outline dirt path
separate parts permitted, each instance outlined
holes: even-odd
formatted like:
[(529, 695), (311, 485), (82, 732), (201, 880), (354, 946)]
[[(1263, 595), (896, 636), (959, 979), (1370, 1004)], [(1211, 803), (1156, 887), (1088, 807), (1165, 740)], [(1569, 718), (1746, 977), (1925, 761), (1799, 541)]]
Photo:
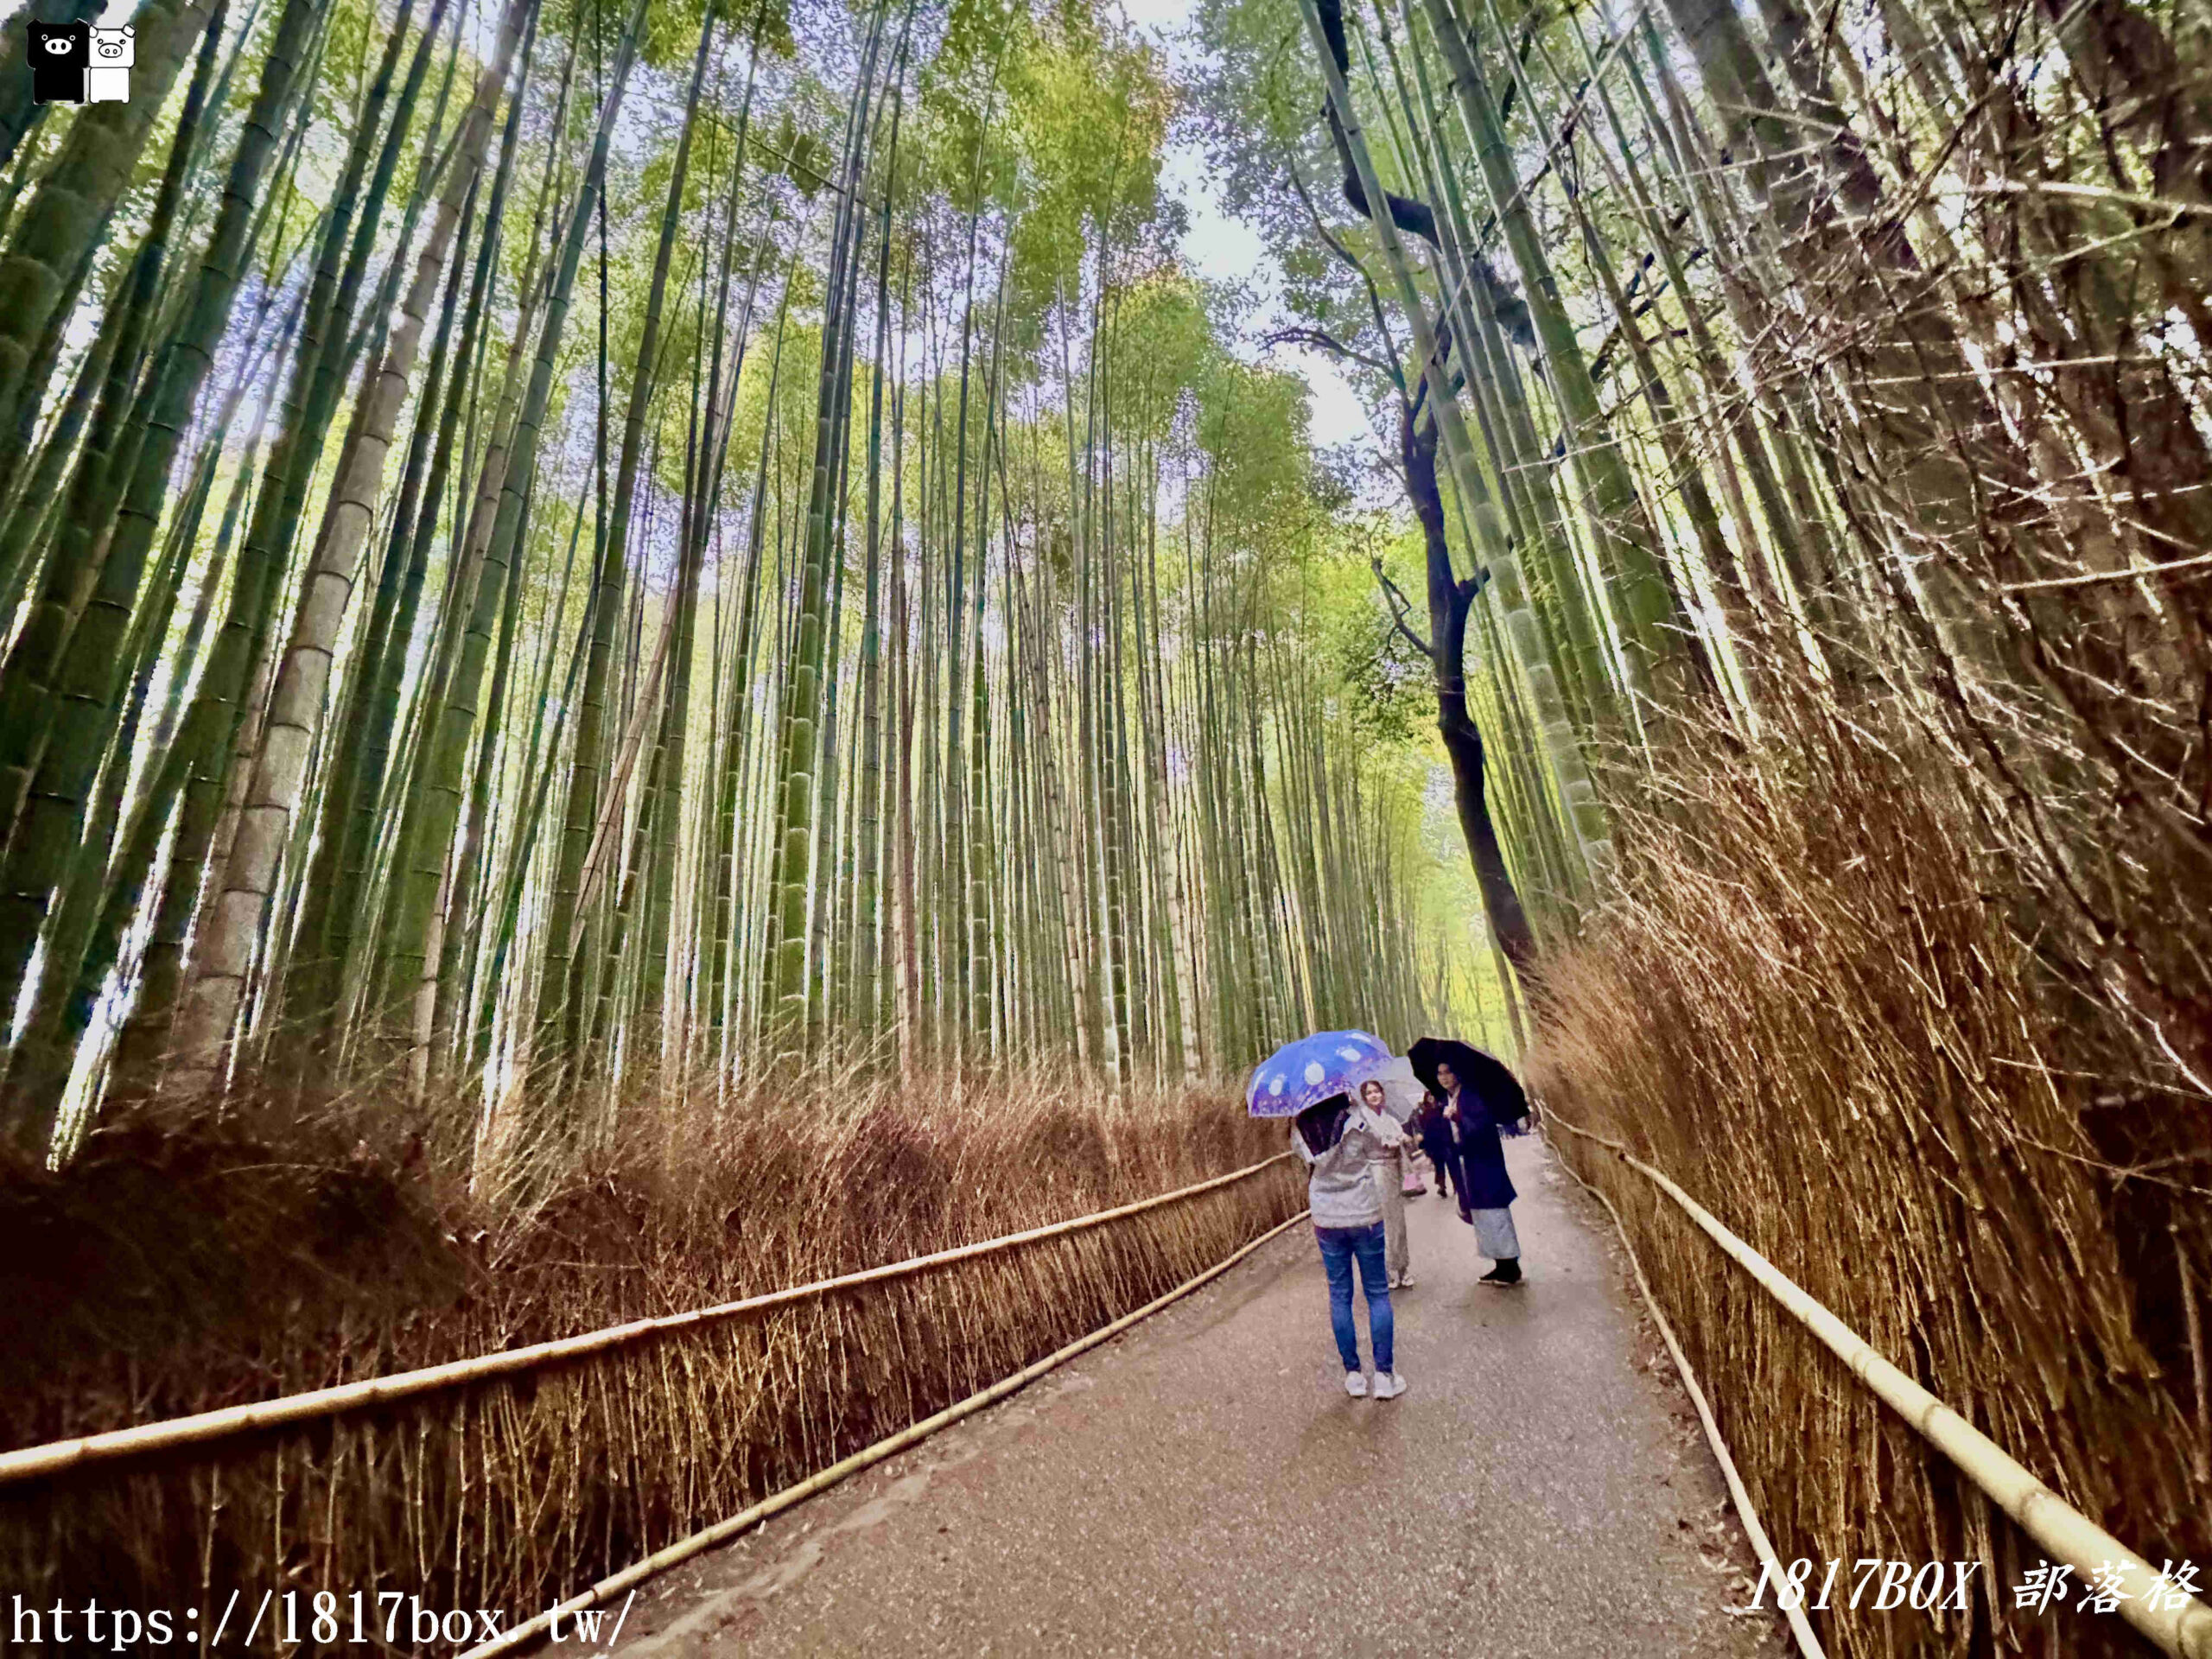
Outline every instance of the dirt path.
[(1295, 1229), (1228, 1276), (1025, 1392), (640, 1592), (619, 1643), (621, 1655), (1450, 1655), (1491, 1659), (1605, 1654), (1752, 1659), (1786, 1650), (1777, 1622), (1722, 1611), (1747, 1599), (1751, 1562), (1701, 1439), (1622, 1268), (1604, 1216), (1532, 1137), (1508, 1144), (1529, 1284), (1513, 1293), (1480, 1287), (1471, 1232), (1433, 1195), (1408, 1201), (1415, 1287), (1396, 1295), (1398, 1365), (1411, 1388), (1396, 1402), (1353, 1401), (1343, 1392), (1327, 1326), (1325, 1287), (1309, 1232)]

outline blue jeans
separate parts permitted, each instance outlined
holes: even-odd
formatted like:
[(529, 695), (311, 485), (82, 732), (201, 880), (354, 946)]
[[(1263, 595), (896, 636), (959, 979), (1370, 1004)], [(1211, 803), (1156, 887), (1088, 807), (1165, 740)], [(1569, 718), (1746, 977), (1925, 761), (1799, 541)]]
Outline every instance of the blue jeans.
[(1333, 1334), (1346, 1372), (1361, 1370), (1353, 1312), (1353, 1262), (1357, 1262), (1360, 1287), (1366, 1300), (1375, 1369), (1379, 1373), (1394, 1371), (1394, 1322), (1385, 1268), (1385, 1229), (1380, 1221), (1362, 1228), (1314, 1228), (1328, 1280)]

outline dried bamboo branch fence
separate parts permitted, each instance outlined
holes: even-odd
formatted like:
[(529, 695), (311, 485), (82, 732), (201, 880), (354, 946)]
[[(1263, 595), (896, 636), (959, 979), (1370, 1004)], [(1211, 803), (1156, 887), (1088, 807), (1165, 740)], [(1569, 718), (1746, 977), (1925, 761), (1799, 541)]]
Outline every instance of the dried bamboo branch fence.
[(1277, 1156), (1225, 1175), (1090, 1215), (759, 1296), (388, 1377), (10, 1452), (0, 1459), (0, 1580), (37, 1605), (91, 1588), (112, 1605), (219, 1606), (230, 1590), (316, 1592), (399, 1588), (439, 1607), (499, 1609), (512, 1620), (823, 1471), (1179, 1286), (1299, 1211), (1303, 1188)]
[(2031, 1472), (1883, 1355), (1699, 1204), (1663, 1173), (1635, 1156), (1623, 1143), (1575, 1125), (1548, 1109), (1543, 1121), (1605, 1148), (1657, 1187), (1756, 1281), (2057, 1561), (2068, 1565), (2085, 1581), (2108, 1571), (2116, 1573), (2125, 1595), (2118, 1611), (2162, 1652), (2183, 1659), (2212, 1659), (2212, 1611), (2047, 1488)]
[(488, 1659), (524, 1649), (553, 1627), (556, 1618), (584, 1611), (724, 1542), (1023, 1389), (1059, 1366), (1102, 1344), (1219, 1277), (1311, 1214), (1304, 1209), (1234, 1251), (1230, 1255), (1143, 1306), (927, 1419), (906, 1427), (735, 1516), (702, 1530), (604, 1580), (521, 1626), (468, 1650), (460, 1659)]

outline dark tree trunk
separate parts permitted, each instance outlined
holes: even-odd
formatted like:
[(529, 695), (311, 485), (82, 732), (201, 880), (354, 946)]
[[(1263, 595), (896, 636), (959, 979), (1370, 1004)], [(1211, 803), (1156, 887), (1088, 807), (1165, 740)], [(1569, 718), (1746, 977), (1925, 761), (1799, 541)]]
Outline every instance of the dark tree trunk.
[(1453, 775), (1456, 810), (1492, 928), (1516, 973), (1530, 983), (1537, 968), (1538, 946), (1502, 849), (1486, 798), (1484, 747), (1480, 731), (1468, 707), (1465, 675), (1465, 638), (1468, 617), (1488, 572), (1479, 569), (1465, 582), (1455, 578), (1446, 538), (1443, 508), (1436, 475), (1437, 432), (1433, 422), (1423, 423), (1408, 406), (1402, 420), (1402, 448), (1408, 492), (1424, 536), (1432, 651), (1439, 709), (1439, 728)]

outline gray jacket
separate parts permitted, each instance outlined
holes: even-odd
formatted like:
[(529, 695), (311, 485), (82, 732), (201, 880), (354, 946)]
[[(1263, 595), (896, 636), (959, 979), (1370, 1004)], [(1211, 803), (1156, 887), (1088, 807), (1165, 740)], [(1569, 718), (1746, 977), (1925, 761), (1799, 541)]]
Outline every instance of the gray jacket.
[(1400, 1125), (1359, 1105), (1353, 1109), (1336, 1145), (1318, 1156), (1311, 1152), (1294, 1125), (1291, 1143), (1309, 1166), (1309, 1203), (1312, 1222), (1316, 1227), (1360, 1228), (1379, 1224), (1382, 1218), (1382, 1204), (1372, 1171), (1375, 1164), (1389, 1160), (1395, 1168), (1396, 1149), (1405, 1138)]

